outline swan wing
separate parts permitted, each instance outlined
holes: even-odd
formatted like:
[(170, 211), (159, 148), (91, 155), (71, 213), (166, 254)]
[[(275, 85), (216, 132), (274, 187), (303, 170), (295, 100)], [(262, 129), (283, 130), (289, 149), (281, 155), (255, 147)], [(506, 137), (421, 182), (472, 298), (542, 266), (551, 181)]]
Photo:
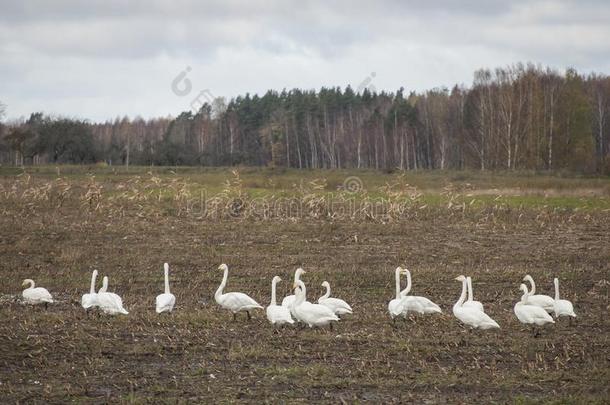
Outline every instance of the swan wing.
[(474, 300), (470, 301), (467, 301), (463, 303), (463, 307), (467, 307), (476, 309), (482, 312), (484, 312), (484, 308), (481, 302)]
[(287, 323), (291, 324), (295, 323), (291, 316), (290, 312), (288, 308), (280, 305), (269, 305), (266, 310), (267, 317), (270, 323), (279, 325)]
[(222, 306), (234, 312), (248, 310), (257, 308), (261, 309), (264, 308), (253, 299), (247, 295), (243, 293), (239, 292), (230, 292), (232, 293), (227, 293), (222, 296)]
[(465, 324), (475, 328), (487, 329), (492, 328), (499, 328), (499, 326), (493, 319), (483, 312), (477, 310), (473, 308), (465, 307), (454, 308), (454, 314), (459, 320)]
[(424, 308), (420, 302), (416, 298), (412, 296), (403, 296), (401, 303), (402, 311), (401, 313), (406, 316), (408, 313), (412, 312), (420, 314), (425, 314)]
[(402, 299), (392, 299), (388, 304), (388, 313), (389, 311), (391, 317), (394, 318), (400, 315), (403, 311)]
[(552, 297), (545, 295), (538, 294), (527, 297), (527, 304), (543, 308), (546, 312), (554, 312), (554, 300)]
[(156, 300), (156, 313), (170, 312), (172, 311), (176, 300), (174, 295), (170, 293), (157, 295)]
[(437, 312), (439, 313), (442, 312), (441, 308), (437, 304), (433, 302), (429, 299), (425, 297), (415, 297), (421, 304), (424, 309), (426, 313), (430, 313)]
[(24, 290), (22, 295), (26, 301), (32, 304), (47, 303), (54, 303), (51, 294), (44, 288), (40, 287), (36, 287), (36, 288)]
[(286, 307), (291, 307), (293, 304), (295, 300), (295, 295), (289, 295), (285, 297), (284, 297), (282, 301), (281, 306)]
[(554, 309), (555, 315), (556, 317), (563, 316), (567, 316), (576, 317), (576, 314), (574, 312), (573, 305), (570, 301), (566, 300), (556, 300), (554, 304)]
[(333, 311), (336, 315), (350, 314), (352, 313), (352, 309), (350, 305), (342, 299), (334, 298), (328, 298), (324, 299), (318, 299), (318, 303), (327, 307)]
[(550, 315), (541, 307), (533, 305), (527, 304), (520, 304), (518, 303), (515, 307), (515, 313), (520, 322), (526, 324), (530, 324), (543, 325), (547, 323), (554, 323), (554, 321)]
[(111, 293), (103, 292), (97, 294), (98, 305), (103, 312), (109, 314), (113, 315), (118, 314), (128, 314), (128, 311), (125, 310), (122, 305), (122, 300), (117, 294)]
[(310, 326), (315, 326), (324, 325), (332, 321), (338, 321), (339, 319), (328, 307), (318, 304), (313, 304), (308, 302), (304, 302), (304, 303), (296, 307), (295, 306), (295, 311), (304, 323), (306, 323)]
[(81, 304), (84, 309), (88, 309), (97, 306), (97, 293), (87, 293), (83, 295), (81, 300)]

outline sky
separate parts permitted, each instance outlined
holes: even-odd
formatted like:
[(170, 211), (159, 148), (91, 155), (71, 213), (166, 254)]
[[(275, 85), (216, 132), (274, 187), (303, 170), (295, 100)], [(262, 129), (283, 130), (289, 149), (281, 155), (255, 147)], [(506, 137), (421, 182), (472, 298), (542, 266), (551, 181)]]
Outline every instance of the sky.
[(493, 68), (528, 61), (562, 70), (571, 66), (583, 73), (610, 73), (610, 1), (539, 1), (451, 0), (425, 1), (306, 1), (252, 0), (248, 1), (144, 0), (123, 1), (115, 0), (0, 0), (0, 102), (6, 106), (5, 121), (28, 117), (34, 110), (53, 115), (101, 121), (124, 116), (145, 118), (175, 116), (215, 97), (231, 97), (287, 88), (318, 89), (323, 86), (351, 86), (355, 89), (421, 91), (437, 87), (471, 84), (474, 71), (480, 68)]

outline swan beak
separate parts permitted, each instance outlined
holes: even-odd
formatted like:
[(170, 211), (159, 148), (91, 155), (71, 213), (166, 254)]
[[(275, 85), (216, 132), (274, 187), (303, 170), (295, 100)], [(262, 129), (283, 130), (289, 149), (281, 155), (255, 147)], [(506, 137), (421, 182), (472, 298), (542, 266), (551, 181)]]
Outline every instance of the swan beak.
[(457, 281), (461, 281), (460, 277), (459, 276), (454, 279)]

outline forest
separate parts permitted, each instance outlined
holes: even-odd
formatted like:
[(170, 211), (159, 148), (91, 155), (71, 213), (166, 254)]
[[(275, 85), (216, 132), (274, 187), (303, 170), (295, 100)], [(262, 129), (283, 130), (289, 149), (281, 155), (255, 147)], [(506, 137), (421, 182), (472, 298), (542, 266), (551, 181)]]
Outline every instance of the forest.
[[(46, 115), (42, 112), (33, 112), (29, 118), (0, 124), (0, 163), (4, 165), (75, 164), (105, 163), (109, 165), (272, 166), (306, 169), (371, 168), (384, 170), (445, 169), (565, 171), (610, 174), (610, 77), (604, 74), (581, 74), (572, 68), (562, 72), (538, 65), (518, 63), (510, 66), (475, 71), (471, 86), (456, 85), (452, 88), (436, 88), (422, 92), (409, 92), (403, 88), (391, 92), (337, 87), (314, 90), (270, 90), (262, 96), (248, 94), (230, 99), (215, 98), (177, 116), (149, 119), (123, 117), (101, 122)], [(0, 104), (0, 122), (6, 107)]]

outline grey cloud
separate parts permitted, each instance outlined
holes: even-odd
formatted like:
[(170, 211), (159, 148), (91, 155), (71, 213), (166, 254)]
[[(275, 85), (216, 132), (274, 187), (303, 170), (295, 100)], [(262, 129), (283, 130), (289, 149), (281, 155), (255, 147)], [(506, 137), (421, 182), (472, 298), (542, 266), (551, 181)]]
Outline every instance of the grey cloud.
[(562, 68), (567, 66), (604, 72), (610, 70), (610, 6), (604, 1), (535, 0), (531, 1), (440, 0), (431, 2), (390, 0), (382, 1), (230, 1), (162, 0), (140, 1), (99, 0), (83, 1), (56, 0), (0, 1), (0, 96), (9, 106), (9, 115), (26, 114), (31, 107), (60, 111), (67, 108), (84, 116), (103, 117), (124, 114), (118, 109), (133, 105), (145, 116), (162, 110), (173, 113), (184, 104), (183, 100), (169, 99), (167, 84), (186, 64), (193, 67), (193, 80), (198, 79), (200, 88), (213, 87), (214, 94), (227, 96), (288, 86), (356, 85), (372, 71), (378, 72), (375, 87), (393, 90), (401, 86), (418, 89), (457, 82), (470, 83), (473, 69), (529, 60)]

